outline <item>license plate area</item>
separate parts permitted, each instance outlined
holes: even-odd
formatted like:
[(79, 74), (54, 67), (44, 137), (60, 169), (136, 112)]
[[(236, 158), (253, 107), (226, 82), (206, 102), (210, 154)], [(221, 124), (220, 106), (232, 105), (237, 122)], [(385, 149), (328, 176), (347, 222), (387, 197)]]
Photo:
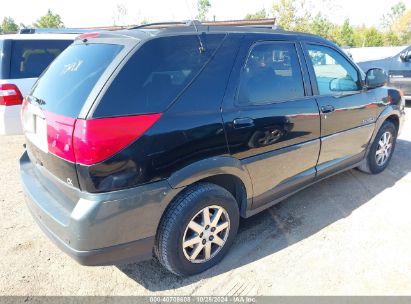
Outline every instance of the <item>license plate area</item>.
[(22, 120), (23, 130), (26, 137), (31, 143), (42, 151), (48, 154), (47, 129), (47, 123), (43, 111), (38, 107), (29, 103), (22, 109)]

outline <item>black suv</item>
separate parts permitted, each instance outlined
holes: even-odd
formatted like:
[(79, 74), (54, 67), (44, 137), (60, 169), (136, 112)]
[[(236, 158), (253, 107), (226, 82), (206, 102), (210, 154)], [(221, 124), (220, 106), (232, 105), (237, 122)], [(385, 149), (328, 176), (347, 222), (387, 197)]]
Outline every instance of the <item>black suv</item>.
[(386, 77), (380, 69), (373, 69), (364, 74), (336, 45), (316, 36), (263, 28), (229, 27), (213, 27), (193, 24), (157, 29), (144, 28), (112, 32), (90, 33), (82, 35), (55, 60), (37, 82), (23, 104), (22, 116), (27, 148), (20, 161), (20, 171), (29, 209), (42, 229), (63, 250), (84, 265), (116, 264), (150, 259), (154, 254), (167, 269), (178, 275), (190, 275), (203, 271), (219, 262), (228, 251), (236, 235), (240, 217), (249, 217), (273, 205), (299, 190), (338, 172), (356, 167), (371, 173), (379, 173), (387, 167), (394, 150), (397, 135), (401, 128), (404, 115), (404, 100), (398, 90), (384, 87)]

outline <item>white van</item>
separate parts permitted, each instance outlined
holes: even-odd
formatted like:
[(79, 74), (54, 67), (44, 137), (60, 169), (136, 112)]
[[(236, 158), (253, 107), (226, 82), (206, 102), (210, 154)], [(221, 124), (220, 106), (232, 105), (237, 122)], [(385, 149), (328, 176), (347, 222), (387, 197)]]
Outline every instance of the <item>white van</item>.
[(32, 30), (25, 34), (0, 35), (0, 135), (15, 135), (22, 134), (22, 130), (20, 120), (20, 110), (23, 97), (27, 94), (40, 75), (57, 56), (68, 46), (73, 42), (78, 33), (74, 34), (60, 33), (40, 33)]

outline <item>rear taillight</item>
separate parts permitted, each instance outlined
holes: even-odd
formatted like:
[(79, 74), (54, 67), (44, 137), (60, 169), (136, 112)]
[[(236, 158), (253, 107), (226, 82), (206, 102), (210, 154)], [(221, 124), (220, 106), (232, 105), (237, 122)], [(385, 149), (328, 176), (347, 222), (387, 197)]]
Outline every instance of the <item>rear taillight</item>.
[(13, 84), (0, 84), (0, 105), (9, 106), (22, 104), (23, 98), (21, 93), (17, 86)]
[(68, 161), (75, 162), (75, 158), (73, 146), (73, 134), (76, 120), (75, 118), (67, 117), (48, 112), (45, 112), (45, 116), (47, 125), (47, 135), (48, 151)]
[(95, 119), (83, 120), (79, 118), (76, 122), (73, 138), (74, 153), (77, 163), (88, 165), (94, 164), (103, 161), (121, 150), (127, 146), (139, 137), (151, 127), (161, 116), (161, 114), (150, 114), (146, 115), (119, 117)]
[(130, 144), (150, 128), (161, 116), (161, 114), (153, 114), (133, 116), (93, 119), (88, 120), (71, 118), (46, 112), (48, 151), (66, 160), (85, 165), (91, 165), (102, 161), (112, 156)]

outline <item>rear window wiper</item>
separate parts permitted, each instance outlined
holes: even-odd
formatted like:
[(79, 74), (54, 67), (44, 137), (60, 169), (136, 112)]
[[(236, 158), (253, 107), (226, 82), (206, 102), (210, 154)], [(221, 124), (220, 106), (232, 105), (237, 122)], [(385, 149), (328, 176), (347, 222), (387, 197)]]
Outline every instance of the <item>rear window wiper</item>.
[(28, 95), (27, 98), (28, 98), (30, 102), (35, 102), (41, 106), (46, 104), (46, 102), (42, 99), (36, 97), (32, 95)]

